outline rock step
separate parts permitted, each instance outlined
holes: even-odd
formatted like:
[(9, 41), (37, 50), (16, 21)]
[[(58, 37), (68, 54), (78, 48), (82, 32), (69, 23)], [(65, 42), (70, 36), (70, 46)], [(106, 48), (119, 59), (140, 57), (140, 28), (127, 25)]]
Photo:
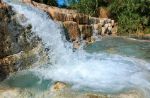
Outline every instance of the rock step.
[(53, 20), (62, 22), (63, 23), (65, 28), (67, 31), (71, 41), (73, 41), (79, 39), (82, 35), (83, 33), (84, 39), (91, 37), (95, 31), (97, 32), (98, 36), (101, 35), (103, 36), (108, 35), (116, 35), (117, 32), (114, 20), (108, 19), (110, 18), (105, 18), (91, 17), (91, 16), (80, 13), (79, 13), (75, 10), (66, 9), (50, 6), (43, 4), (32, 1), (30, 4), (33, 6), (38, 8), (48, 13)]

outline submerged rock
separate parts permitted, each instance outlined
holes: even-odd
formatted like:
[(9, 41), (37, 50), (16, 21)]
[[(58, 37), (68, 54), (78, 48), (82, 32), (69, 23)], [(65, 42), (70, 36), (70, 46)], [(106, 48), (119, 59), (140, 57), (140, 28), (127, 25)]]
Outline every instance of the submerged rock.
[(62, 82), (55, 82), (55, 83), (51, 88), (52, 93), (53, 92), (62, 90), (67, 87), (67, 84)]

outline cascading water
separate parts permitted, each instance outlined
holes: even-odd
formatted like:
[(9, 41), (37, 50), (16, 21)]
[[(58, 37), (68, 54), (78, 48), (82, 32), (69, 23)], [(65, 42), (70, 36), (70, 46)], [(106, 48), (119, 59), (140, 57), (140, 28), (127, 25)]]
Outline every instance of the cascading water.
[(9, 0), (5, 1), (5, 2), (12, 6), (15, 11), (20, 14), (22, 14), (27, 18), (27, 22), (21, 24), (25, 26), (31, 23), (32, 27), (32, 31), (36, 33), (42, 40), (46, 48), (49, 48), (49, 55), (51, 64), (47, 64), (45, 69), (44, 65), (43, 67), (31, 69), (37, 76), (41, 77), (46, 80), (60, 81), (65, 82), (69, 84), (71, 84), (73, 89), (84, 90), (108, 93), (115, 93), (120, 92), (124, 90), (135, 89), (140, 90), (144, 92), (146, 97), (150, 97), (149, 93), (150, 85), (150, 63), (144, 60), (139, 59), (132, 57), (128, 57), (115, 54), (101, 53), (95, 54), (97, 53), (88, 53), (81, 49), (75, 52), (72, 52), (72, 45), (68, 42), (67, 42), (63, 36), (63, 31), (59, 25), (51, 20), (46, 13), (21, 3), (15, 0), (13, 0), (7, 1)]

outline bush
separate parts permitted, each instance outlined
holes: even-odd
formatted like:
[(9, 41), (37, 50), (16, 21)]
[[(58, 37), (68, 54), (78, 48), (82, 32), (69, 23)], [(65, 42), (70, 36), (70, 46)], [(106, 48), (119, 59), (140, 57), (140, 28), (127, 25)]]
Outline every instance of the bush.
[(139, 32), (143, 32), (146, 27), (147, 29), (150, 24), (150, 16), (149, 18), (150, 12), (150, 0), (114, 0), (108, 5), (110, 6), (108, 6), (111, 11), (112, 14), (111, 14), (114, 19), (118, 21), (118, 27), (119, 25), (118, 31), (119, 29), (120, 34), (129, 34), (130, 36), (131, 32), (133, 34)]

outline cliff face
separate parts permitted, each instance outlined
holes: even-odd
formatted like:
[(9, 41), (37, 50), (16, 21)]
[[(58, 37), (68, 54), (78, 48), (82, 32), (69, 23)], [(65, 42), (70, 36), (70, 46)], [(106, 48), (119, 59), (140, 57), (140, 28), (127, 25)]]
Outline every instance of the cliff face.
[[(20, 15), (16, 13), (12, 10), (10, 6), (9, 6), (4, 3), (0, 3), (0, 40), (1, 38), (0, 47), (0, 75), (1, 79), (4, 79), (10, 73), (27, 68), (32, 65), (38, 62), (44, 58), (46, 58), (46, 54), (44, 51), (40, 38), (39, 38), (36, 36), (34, 34), (31, 30), (32, 26), (30, 25), (29, 25), (26, 27), (21, 26), (18, 19), (22, 20), (20, 21), (24, 21), (27, 19), (22, 15)], [(37, 56), (40, 54), (42, 56)]]

